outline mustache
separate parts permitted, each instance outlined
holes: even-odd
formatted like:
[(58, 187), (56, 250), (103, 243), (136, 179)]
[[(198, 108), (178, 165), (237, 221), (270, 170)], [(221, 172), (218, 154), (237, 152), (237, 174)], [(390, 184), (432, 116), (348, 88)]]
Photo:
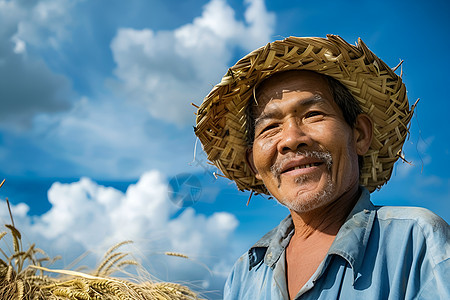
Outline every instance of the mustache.
[(331, 153), (327, 151), (323, 151), (301, 150), (294, 153), (291, 153), (285, 156), (279, 161), (275, 162), (274, 165), (272, 165), (270, 169), (274, 176), (278, 178), (280, 177), (283, 166), (289, 161), (299, 156), (303, 157), (314, 158), (318, 159), (324, 162), (327, 167), (328, 170), (330, 170), (333, 163)]

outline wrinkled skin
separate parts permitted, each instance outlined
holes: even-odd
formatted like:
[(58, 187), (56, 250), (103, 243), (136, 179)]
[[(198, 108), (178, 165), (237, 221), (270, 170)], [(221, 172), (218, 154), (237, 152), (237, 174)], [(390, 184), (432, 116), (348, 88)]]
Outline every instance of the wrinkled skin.
[(255, 109), (255, 135), (253, 147), (248, 153), (248, 158), (257, 178), (262, 180), (269, 191), (276, 199), (289, 208), (299, 213), (307, 212), (324, 206), (358, 188), (359, 179), (358, 156), (367, 152), (371, 139), (372, 122), (366, 115), (359, 115), (354, 128), (347, 124), (339, 107), (334, 101), (326, 80), (316, 73), (305, 71), (295, 71), (276, 74), (264, 82), (258, 89), (256, 95), (258, 105)]

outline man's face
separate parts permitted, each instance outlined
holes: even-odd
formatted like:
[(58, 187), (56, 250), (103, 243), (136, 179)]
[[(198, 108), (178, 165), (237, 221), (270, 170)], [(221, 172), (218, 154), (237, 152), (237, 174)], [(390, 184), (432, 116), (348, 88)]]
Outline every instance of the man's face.
[(252, 150), (249, 154), (249, 160), (253, 166), (257, 178), (262, 180), (269, 191), (276, 199), (289, 208), (298, 212), (306, 212), (330, 203), (359, 183), (358, 157), (355, 132), (346, 122), (339, 107), (333, 100), (331, 92), (325, 79), (316, 73), (304, 71), (280, 73), (265, 81), (258, 89), (256, 93), (257, 106), (254, 110), (255, 114), (255, 136)]

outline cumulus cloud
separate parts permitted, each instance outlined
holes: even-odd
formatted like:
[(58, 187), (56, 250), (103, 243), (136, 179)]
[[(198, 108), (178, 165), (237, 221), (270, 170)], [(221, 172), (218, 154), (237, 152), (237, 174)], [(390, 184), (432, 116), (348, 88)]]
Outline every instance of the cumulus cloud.
[[(238, 224), (236, 217), (226, 212), (217, 212), (209, 216), (197, 214), (193, 208), (188, 208), (182, 211), (169, 200), (167, 182), (159, 172), (151, 171), (144, 174), (136, 184), (130, 185), (125, 194), (113, 188), (99, 185), (88, 178), (83, 178), (77, 182), (69, 184), (54, 183), (48, 192), (48, 199), (52, 206), (48, 212), (31, 220), (27, 215), (28, 207), (24, 204), (13, 206), (13, 213), (18, 227), (44, 250), (51, 248), (53, 253), (64, 253), (70, 257), (75, 257), (87, 250), (93, 250), (101, 256), (108, 247), (125, 240), (134, 240), (137, 251), (144, 255), (144, 262), (157, 271), (166, 268), (172, 273), (169, 279), (201, 282), (205, 286), (220, 288), (233, 262), (230, 239)], [(180, 263), (179, 258), (166, 258), (160, 254), (166, 251), (171, 251), (186, 254), (197, 262), (196, 268), (190, 263)], [(0, 212), (0, 220), (4, 221), (9, 218), (3, 208)], [(163, 267), (153, 264), (154, 260), (164, 261)]]
[[(169, 31), (123, 28), (118, 30), (110, 45), (116, 66), (115, 70), (116, 80), (108, 80), (109, 85), (102, 87), (103, 79), (88, 84), (96, 84), (94, 94), (72, 95), (68, 78), (54, 73), (48, 65), (54, 54), (59, 65), (71, 64), (72, 57), (62, 58), (65, 54), (58, 51), (59, 44), (71, 38), (71, 20), (81, 8), (71, 1), (44, 0), (27, 2), (0, 0), (0, 26), (0, 45), (0, 74), (5, 80), (0, 81), (0, 95), (2, 102), (0, 113), (0, 125), (8, 137), (0, 147), (0, 159), (4, 162), (3, 171), (13, 175), (33, 174), (37, 176), (61, 176), (66, 177), (87, 175), (98, 178), (135, 178), (149, 168), (163, 170), (169, 175), (185, 171), (192, 156), (194, 137), (190, 126), (176, 126), (194, 123), (195, 109), (189, 102), (198, 103), (225, 72), (236, 49), (246, 51), (265, 44), (273, 31), (274, 15), (267, 11), (262, 0), (248, 1), (243, 20), (238, 20), (232, 7), (224, 0), (214, 0), (208, 3), (193, 21)], [(18, 153), (26, 153), (32, 151), (41, 158), (30, 161), (29, 156), (17, 158)], [(8, 130), (10, 124), (29, 129), (20, 132)], [(74, 77), (74, 83), (80, 84), (79, 78)]]
[(263, 0), (250, 0), (246, 1), (248, 5), (244, 15), (245, 21), (237, 20), (233, 9), (223, 0), (213, 0), (206, 4), (201, 15), (188, 24), (182, 26), (172, 31), (154, 31), (150, 29), (139, 30), (128, 28), (121, 28), (111, 43), (111, 47), (114, 59), (117, 66), (114, 72), (119, 80), (117, 89), (127, 98), (145, 106), (153, 117), (177, 124), (186, 124), (193, 121), (193, 110), (189, 108), (189, 103), (193, 101), (198, 103), (220, 78), (226, 70), (231, 58), (233, 49), (238, 48), (248, 51), (263, 45), (270, 40), (273, 31), (275, 20), (274, 14), (267, 11)]
[(0, 78), (0, 99), (2, 99), (0, 114), (0, 122), (22, 127), (30, 126), (32, 118), (38, 113), (53, 113), (66, 110), (70, 107), (71, 89), (70, 81), (64, 76), (54, 73), (42, 59), (32, 51), (28, 51), (28, 44), (37, 47), (46, 47), (51, 44), (56, 46), (58, 40), (63, 36), (63, 32), (68, 19), (67, 11), (70, 7), (69, 1), (8, 1), (0, 0)]
[[(53, 160), (46, 159), (46, 155), (41, 155), (42, 159), (31, 164), (23, 164), (23, 168), (30, 170), (41, 176), (48, 176), (48, 171), (52, 170), (51, 176), (88, 176), (97, 178), (110, 179), (137, 178), (148, 169), (156, 169), (163, 170), (167, 174), (174, 174), (193, 169), (188, 164), (192, 159), (195, 138), (191, 127), (178, 128), (173, 125), (150, 119), (147, 112), (140, 107), (124, 103), (112, 95), (106, 95), (94, 99), (84, 96), (74, 103), (70, 111), (62, 115), (39, 115), (35, 119), (32, 139), (44, 153), (51, 153)], [(61, 168), (55, 158), (72, 163), (72, 167)], [(16, 166), (14, 170), (19, 170), (21, 166)]]
[(1, 1), (0, 5), (9, 8), (9, 13), (13, 12), (17, 26), (17, 30), (14, 34), (14, 38), (16, 39), (38, 47), (50, 47), (58, 48), (60, 41), (65, 40), (69, 35), (68, 26), (72, 20), (72, 16), (70, 12), (76, 4), (81, 1), (75, 0), (42, 0), (38, 1)]
[[(12, 123), (24, 127), (29, 127), (32, 123), (32, 118), (39, 113), (53, 113), (67, 110), (70, 106), (71, 91), (69, 81), (64, 76), (53, 73), (46, 65), (43, 61), (30, 59), (23, 57), (11, 51), (5, 55), (0, 54), (5, 59), (4, 63), (0, 64), (0, 75), (2, 79), (0, 82), (0, 99), (2, 99), (0, 114), (0, 122)], [(19, 47), (16, 49), (23, 49)]]

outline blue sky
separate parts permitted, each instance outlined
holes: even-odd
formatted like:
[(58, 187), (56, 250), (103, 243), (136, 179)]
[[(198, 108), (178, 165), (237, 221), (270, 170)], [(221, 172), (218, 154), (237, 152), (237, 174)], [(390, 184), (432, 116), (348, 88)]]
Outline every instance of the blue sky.
[[(0, 222), (8, 222), (4, 200), (7, 196), (13, 204), (17, 222), (31, 242), (48, 251), (66, 255), (68, 261), (87, 250), (94, 252), (91, 264), (102, 250), (123, 239), (133, 239), (145, 265), (164, 279), (192, 282), (210, 298), (220, 298), (220, 289), (233, 261), (263, 234), (277, 224), (287, 213), (285, 208), (260, 196), (254, 197), (247, 208), (248, 193), (238, 192), (232, 182), (211, 175), (217, 170), (208, 164), (193, 134), (195, 108), (190, 103), (200, 104), (202, 99), (233, 63), (248, 52), (271, 41), (292, 35), (324, 37), (327, 33), (338, 34), (352, 44), (359, 37), (392, 68), (404, 59), (403, 77), (411, 104), (420, 99), (404, 149), (406, 158), (412, 165), (398, 162), (389, 183), (372, 195), (375, 204), (423, 206), (430, 209), (450, 222), (450, 177), (447, 171), (450, 167), (448, 76), (450, 65), (447, 55), (450, 4), (446, 1), (362, 1), (333, 1), (328, 2), (300, 1), (224, 0), (150, 1), (62, 0), (10, 1), (0, 0), (0, 176), (8, 181), (0, 191)], [(199, 180), (187, 186), (196, 189), (195, 204), (189, 207), (177, 207), (170, 199), (169, 181), (175, 178), (183, 180), (190, 176)], [(165, 251), (184, 252), (193, 260), (184, 262), (157, 254)], [(192, 189), (175, 191), (190, 195)]]

